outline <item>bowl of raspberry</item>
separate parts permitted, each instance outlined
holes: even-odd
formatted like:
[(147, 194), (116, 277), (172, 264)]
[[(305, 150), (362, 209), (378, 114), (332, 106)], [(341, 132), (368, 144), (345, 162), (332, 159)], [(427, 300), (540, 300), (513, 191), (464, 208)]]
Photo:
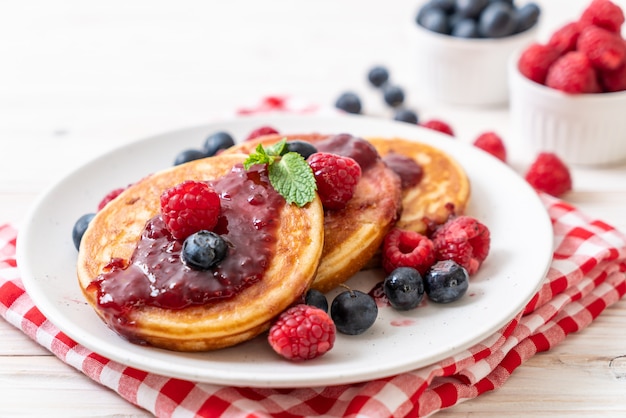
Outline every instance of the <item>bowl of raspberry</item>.
[(490, 106), (505, 105), (508, 100), (507, 63), (512, 52), (518, 50), (535, 39), (541, 10), (537, 4), (526, 0), (430, 0), (420, 6), (411, 28), (410, 34), (416, 92), (425, 99), (448, 104), (475, 106)]
[(509, 68), (511, 125), (519, 140), (529, 144), (532, 151), (553, 152), (568, 163), (587, 166), (603, 166), (626, 161), (626, 40), (623, 34), (625, 15), (621, 7), (611, 0), (592, 0), (576, 21), (566, 22), (551, 32), (545, 42), (533, 42), (510, 59)]

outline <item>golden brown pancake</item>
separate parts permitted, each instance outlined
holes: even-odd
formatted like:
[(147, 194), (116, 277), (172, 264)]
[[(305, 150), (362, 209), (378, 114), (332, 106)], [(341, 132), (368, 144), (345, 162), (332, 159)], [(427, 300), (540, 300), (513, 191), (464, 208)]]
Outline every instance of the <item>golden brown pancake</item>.
[[(248, 340), (267, 329), (271, 320), (304, 294), (315, 276), (323, 245), (323, 211), (320, 200), (317, 196), (314, 201), (301, 208), (294, 205), (284, 205), (277, 220), (276, 243), (267, 268), (261, 280), (239, 291), (233, 297), (203, 304), (192, 305), (181, 309), (170, 309), (147, 305), (133, 307), (124, 319), (131, 323), (123, 332), (133, 341), (173, 350), (188, 351), (212, 350), (229, 346)], [(158, 214), (160, 210), (159, 198), (163, 191), (186, 180), (206, 181), (216, 179), (228, 173), (235, 164), (243, 162), (245, 155), (229, 154), (193, 161), (152, 175), (131, 186), (101, 210), (92, 221), (82, 239), (77, 264), (78, 281), (86, 298), (103, 320), (119, 332), (120, 325), (103, 310), (97, 298), (97, 289), (90, 285), (104, 271), (111, 260), (120, 259), (128, 262), (139, 240), (146, 222)]]
[[(401, 193), (399, 177), (383, 163), (381, 159), (377, 159), (372, 165), (362, 170), (362, 176), (357, 185), (354, 195), (345, 208), (340, 210), (324, 210), (324, 230), (325, 240), (320, 263), (312, 287), (323, 292), (329, 291), (347, 280), (357, 272), (366, 267), (381, 245), (385, 235), (395, 223), (401, 209)], [(251, 153), (260, 142), (266, 145), (276, 143), (282, 139), (306, 141), (316, 145), (329, 139), (332, 135), (310, 133), (306, 134), (277, 135), (268, 135), (236, 145), (224, 152)]]
[(398, 228), (413, 230), (420, 233), (426, 233), (428, 222), (440, 224), (446, 221), (451, 214), (462, 214), (465, 210), (470, 197), (470, 182), (464, 170), (450, 155), (439, 149), (423, 143), (400, 138), (368, 138), (367, 139), (383, 157), (393, 152), (409, 157), (416, 161), (423, 171), (423, 177), (417, 185), (404, 189), (402, 193), (402, 214), (396, 224)]

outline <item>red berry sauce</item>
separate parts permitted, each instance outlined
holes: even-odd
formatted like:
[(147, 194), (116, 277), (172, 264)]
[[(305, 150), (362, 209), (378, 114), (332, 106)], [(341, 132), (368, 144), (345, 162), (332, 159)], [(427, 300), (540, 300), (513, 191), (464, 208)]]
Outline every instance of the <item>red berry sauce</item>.
[(383, 160), (389, 168), (393, 171), (400, 177), (402, 190), (418, 185), (421, 181), (423, 177), (423, 168), (414, 159), (394, 152), (391, 152), (383, 157)]
[(181, 262), (182, 242), (174, 239), (168, 231), (160, 215), (149, 220), (127, 267), (120, 265), (120, 260), (112, 260), (107, 267), (108, 271), (102, 274), (90, 285), (97, 289), (99, 306), (105, 314), (109, 323), (116, 331), (132, 340), (136, 340), (129, 315), (136, 307), (149, 306), (175, 310), (195, 305), (208, 304), (231, 298), (247, 287), (261, 280), (270, 260), (276, 240), (276, 220), (285, 202), (270, 184), (265, 165), (253, 166), (248, 172), (239, 164), (231, 172), (220, 179), (209, 183), (220, 196), (221, 210), (217, 225), (213, 231), (221, 235), (229, 244), (229, 253), (214, 269), (203, 271), (192, 270)]
[(321, 152), (333, 153), (345, 157), (353, 158), (360, 166), (362, 171), (366, 170), (370, 167), (375, 164), (380, 157), (376, 149), (368, 142), (363, 139), (347, 134), (338, 134), (321, 141), (315, 143), (317, 150)]

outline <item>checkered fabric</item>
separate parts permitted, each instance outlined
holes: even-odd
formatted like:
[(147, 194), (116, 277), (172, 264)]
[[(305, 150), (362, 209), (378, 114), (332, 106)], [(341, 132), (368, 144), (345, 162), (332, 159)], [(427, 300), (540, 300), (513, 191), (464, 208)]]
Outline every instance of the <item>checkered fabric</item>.
[(147, 410), (159, 417), (219, 417), (242, 416), (249, 417), (352, 416), (383, 417), (426, 416), (501, 387), (518, 366), (537, 353), (550, 349), (562, 341), (568, 334), (584, 329), (605, 309), (620, 299), (626, 291), (626, 236), (602, 221), (591, 219), (566, 202), (541, 194), (541, 198), (553, 222), (555, 247), (553, 261), (543, 285), (524, 310), (500, 330), (476, 346), (430, 366), (386, 378), (351, 385), (291, 389), (239, 388), (192, 382), (153, 374), (125, 366), (88, 350), (66, 336), (42, 315), (23, 288), (15, 258), (16, 228), (8, 224), (0, 226), (0, 315), (62, 360), (97, 382), (115, 391), (126, 400)]

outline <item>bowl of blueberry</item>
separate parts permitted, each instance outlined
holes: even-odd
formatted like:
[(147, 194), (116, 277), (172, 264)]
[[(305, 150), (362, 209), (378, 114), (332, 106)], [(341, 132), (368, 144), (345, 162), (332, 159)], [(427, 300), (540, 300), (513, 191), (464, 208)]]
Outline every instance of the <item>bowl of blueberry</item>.
[(554, 153), (569, 164), (592, 166), (607, 165), (626, 161), (626, 119), (623, 114), (626, 107), (626, 38), (623, 34), (626, 19), (624, 11), (616, 2), (609, 0), (592, 0), (576, 20), (564, 22), (549, 33), (545, 40), (535, 41), (509, 59), (511, 125), (516, 136), (534, 151), (545, 151)]
[(508, 103), (507, 63), (510, 55), (533, 41), (536, 35), (541, 12), (540, 7), (534, 2), (522, 0), (430, 0), (420, 5), (411, 26), (412, 54), (415, 71), (416, 92), (425, 98), (439, 102), (462, 105), (496, 106)]

